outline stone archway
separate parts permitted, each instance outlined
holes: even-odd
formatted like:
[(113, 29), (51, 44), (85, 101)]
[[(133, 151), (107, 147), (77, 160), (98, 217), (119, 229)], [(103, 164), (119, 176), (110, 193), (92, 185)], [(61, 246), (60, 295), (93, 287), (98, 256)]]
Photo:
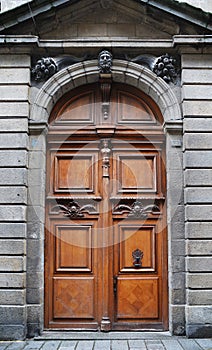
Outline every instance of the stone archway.
[[(97, 82), (99, 78), (99, 72), (97, 62), (96, 60), (92, 60), (78, 63), (64, 69), (56, 74), (45, 83), (39, 92), (32, 107), (31, 114), (31, 124), (44, 123), (48, 124), (48, 119), (51, 111), (54, 105), (63, 94), (81, 85)], [(163, 115), (165, 124), (168, 122), (181, 119), (181, 113), (178, 101), (171, 89), (162, 79), (158, 77), (148, 69), (137, 64), (119, 60), (113, 60), (112, 77), (113, 81), (128, 84), (138, 88), (152, 98), (159, 107)]]
[[(180, 108), (176, 97), (168, 85), (149, 70), (136, 64), (114, 59), (112, 73), (113, 82), (121, 82), (136, 87), (151, 97), (159, 107), (164, 119), (164, 129), (167, 135), (167, 194), (168, 198), (167, 205), (168, 233), (170, 258), (169, 259), (169, 287), (170, 293), (169, 297), (170, 301), (169, 314), (169, 328), (171, 332), (178, 327), (184, 327), (184, 313), (182, 308), (176, 324), (173, 318), (174, 313), (179, 309), (175, 304), (174, 300), (175, 292), (179, 288), (174, 286), (172, 279), (173, 264), (172, 251), (176, 238), (172, 229), (174, 224), (173, 217), (178, 210), (176, 201), (172, 199), (176, 193), (172, 183), (175, 177), (182, 177), (182, 167), (180, 163), (178, 149), (175, 149), (175, 145), (180, 146), (182, 125)], [(76, 64), (67, 68), (56, 74), (45, 83), (39, 92), (32, 107), (30, 121), (31, 143), (31, 153), (30, 151), (31, 165), (29, 171), (29, 179), (30, 213), (39, 219), (36, 221), (40, 223), (33, 230), (35, 236), (40, 238), (40, 243), (39, 247), (40, 253), (43, 257), (43, 249), (45, 204), (42, 196), (42, 192), (45, 188), (45, 140), (46, 130), (50, 113), (56, 102), (67, 92), (81, 85), (97, 82), (99, 78), (99, 73), (96, 60)], [(38, 278), (40, 289), (40, 299), (35, 301), (39, 307), (40, 328), (42, 331), (43, 323), (43, 303), (42, 296), (44, 267), (42, 265), (38, 274), (32, 278)], [(35, 180), (40, 184), (40, 193), (42, 200), (37, 203), (34, 195), (33, 188)], [(184, 271), (181, 271), (182, 276)]]

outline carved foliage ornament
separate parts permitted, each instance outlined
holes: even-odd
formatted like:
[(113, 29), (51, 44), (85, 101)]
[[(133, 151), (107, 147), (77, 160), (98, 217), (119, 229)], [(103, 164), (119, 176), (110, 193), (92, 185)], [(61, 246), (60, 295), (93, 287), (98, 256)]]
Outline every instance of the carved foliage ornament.
[(112, 212), (115, 214), (121, 214), (125, 212), (128, 212), (128, 217), (131, 218), (135, 218), (146, 219), (148, 215), (148, 213), (160, 213), (160, 210), (158, 206), (154, 205), (149, 205), (145, 207), (143, 205), (140, 201), (136, 201), (130, 206), (125, 204), (121, 204), (115, 207), (114, 211)]
[(47, 58), (42, 58), (37, 61), (35, 66), (32, 70), (32, 76), (34, 79), (34, 80), (39, 82), (41, 81), (45, 81), (57, 72), (58, 68), (57, 64), (56, 63), (53, 58), (49, 57)]
[(59, 214), (59, 212), (63, 212), (65, 217), (69, 217), (71, 219), (81, 218), (84, 217), (84, 213), (94, 214), (98, 213), (96, 212), (96, 208), (92, 205), (88, 204), (81, 206), (80, 206), (78, 202), (74, 201), (72, 201), (65, 205), (59, 204), (53, 207), (51, 213), (55, 212)]
[(171, 56), (167, 54), (160, 56), (156, 61), (153, 68), (153, 72), (158, 76), (168, 83), (173, 82), (177, 75), (176, 68), (176, 60)]
[(111, 74), (111, 70), (113, 57), (111, 53), (109, 51), (105, 50), (104, 50), (100, 52), (98, 56), (98, 61), (99, 69), (100, 73), (105, 74)]

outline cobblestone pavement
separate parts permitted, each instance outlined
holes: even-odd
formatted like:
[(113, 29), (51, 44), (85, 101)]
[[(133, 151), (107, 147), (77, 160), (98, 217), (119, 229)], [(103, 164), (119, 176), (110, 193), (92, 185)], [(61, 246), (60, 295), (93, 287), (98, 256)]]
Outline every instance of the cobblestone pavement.
[(0, 341), (0, 350), (212, 350), (212, 339), (188, 339), (184, 337), (178, 337), (160, 338), (156, 339), (154, 336), (155, 339), (108, 339), (101, 340), (97, 339), (93, 340), (91, 339), (81, 340), (77, 339), (73, 340), (40, 340), (42, 339), (21, 341), (10, 342)]

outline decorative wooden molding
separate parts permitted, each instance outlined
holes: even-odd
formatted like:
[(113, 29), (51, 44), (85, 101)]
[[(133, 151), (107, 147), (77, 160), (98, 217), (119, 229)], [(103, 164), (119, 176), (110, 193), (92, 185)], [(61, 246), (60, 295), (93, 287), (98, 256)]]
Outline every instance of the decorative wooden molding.
[(100, 74), (100, 75), (100, 80), (102, 96), (102, 111), (103, 119), (107, 120), (109, 116), (110, 104), (110, 99), (112, 83), (111, 74), (104, 74), (104, 78), (102, 74)]
[(109, 177), (110, 159), (111, 147), (110, 143), (110, 139), (103, 139), (102, 142), (102, 146), (101, 150), (102, 158), (103, 177)]
[(131, 218), (138, 219), (136, 218), (142, 219), (146, 219), (149, 213), (154, 214), (160, 214), (160, 210), (158, 206), (154, 204), (152, 205), (148, 205), (144, 207), (142, 203), (140, 201), (136, 200), (132, 205), (120, 204), (115, 207), (113, 211), (113, 214), (119, 214), (121, 215), (125, 213), (126, 212), (128, 212), (128, 217)]
[(92, 205), (91, 204), (87, 204), (82, 206), (80, 206), (78, 202), (74, 201), (71, 201), (67, 204), (69, 205), (59, 204), (55, 206), (51, 209), (51, 214), (55, 213), (59, 214), (62, 211), (65, 217), (69, 217), (71, 219), (83, 218), (84, 217), (84, 213), (93, 214), (97, 214), (96, 208)]

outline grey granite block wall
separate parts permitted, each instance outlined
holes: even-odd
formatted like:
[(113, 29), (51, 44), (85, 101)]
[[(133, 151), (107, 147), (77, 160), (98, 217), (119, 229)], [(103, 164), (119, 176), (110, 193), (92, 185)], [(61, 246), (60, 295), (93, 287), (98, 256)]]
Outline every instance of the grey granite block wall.
[(27, 200), (28, 138), (28, 116), (29, 112), (28, 103), (28, 95), (30, 80), (30, 57), (26, 55), (7, 55), (0, 56), (0, 247), (0, 339), (24, 339), (26, 335), (26, 222)]
[(190, 54), (186, 54), (182, 56), (182, 79), (183, 101), (184, 127), (184, 187), (186, 234), (186, 325), (186, 332), (189, 337), (200, 337), (212, 335), (212, 293), (212, 275), (211, 271), (212, 249), (212, 233), (210, 224), (212, 212), (212, 125), (212, 97), (211, 93), (212, 75), (212, 55)]

